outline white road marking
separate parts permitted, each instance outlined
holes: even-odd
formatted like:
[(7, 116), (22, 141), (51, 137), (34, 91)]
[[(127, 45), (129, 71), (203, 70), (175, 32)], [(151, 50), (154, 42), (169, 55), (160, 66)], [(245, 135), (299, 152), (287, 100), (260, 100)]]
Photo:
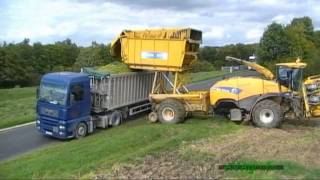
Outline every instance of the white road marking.
[(35, 120), (34, 122), (25, 123), (25, 124), (16, 125), (11, 127), (0, 129), (0, 132), (2, 132), (14, 129), (26, 126), (33, 124), (35, 124)]

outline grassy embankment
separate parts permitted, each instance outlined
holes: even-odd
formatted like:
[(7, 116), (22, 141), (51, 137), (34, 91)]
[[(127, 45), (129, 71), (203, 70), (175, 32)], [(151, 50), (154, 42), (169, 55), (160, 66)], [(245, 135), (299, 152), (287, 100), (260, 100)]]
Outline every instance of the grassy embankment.
[[(29, 87), (25, 88), (0, 89), (0, 129), (12, 126), (29, 122), (34, 121), (36, 116), (35, 113), (35, 103), (36, 87)], [(206, 72), (192, 73), (191, 76), (192, 77), (191, 82), (197, 82), (203, 80), (209, 79), (215, 77), (220, 76), (226, 73), (222, 71), (212, 71), (210, 72)]]
[(0, 89), (0, 129), (3, 128), (34, 121), (36, 116), (35, 113), (35, 102), (36, 88), (34, 87), (30, 87), (26, 88), (20, 88), (4, 89)]

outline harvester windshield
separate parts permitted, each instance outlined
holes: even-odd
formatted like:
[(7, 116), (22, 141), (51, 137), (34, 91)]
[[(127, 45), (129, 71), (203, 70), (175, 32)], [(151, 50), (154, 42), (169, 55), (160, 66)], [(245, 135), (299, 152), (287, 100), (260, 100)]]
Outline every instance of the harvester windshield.
[(290, 68), (286, 67), (278, 66), (277, 71), (277, 79), (279, 83), (280, 84), (284, 86), (289, 88), (291, 90), (295, 91), (299, 91), (301, 86), (302, 80), (303, 69), (294, 68)]
[(277, 68), (277, 81), (282, 85), (289, 88), (290, 90), (295, 91), (299, 91), (301, 87), (302, 83), (303, 74), (303, 70), (306, 66), (306, 64), (300, 62), (300, 60), (299, 58), (296, 62), (292, 63), (280, 63), (276, 64)]

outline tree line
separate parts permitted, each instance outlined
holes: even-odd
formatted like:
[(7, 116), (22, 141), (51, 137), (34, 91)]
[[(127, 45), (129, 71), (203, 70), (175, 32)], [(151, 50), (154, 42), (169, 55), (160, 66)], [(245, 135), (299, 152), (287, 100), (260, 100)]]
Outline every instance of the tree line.
[(79, 71), (81, 67), (88, 66), (97, 66), (107, 64), (115, 60), (110, 56), (109, 51), (110, 45), (101, 44), (94, 42), (88, 47), (84, 47), (78, 46), (69, 39), (62, 41), (55, 42), (54, 44), (42, 44), (38, 42), (31, 44), (29, 39), (25, 39), (21, 42), (17, 43), (8, 43), (4, 42), (0, 47), (0, 87), (5, 88), (17, 86), (28, 86), (37, 85), (42, 75), (49, 72), (62, 71)]
[(319, 74), (320, 62), (320, 31), (315, 31), (313, 23), (311, 17), (303, 17), (299, 18), (294, 18), (290, 24), (284, 25), (277, 23), (273, 23), (268, 26), (264, 32), (257, 49), (257, 54), (260, 59), (261, 64), (265, 65), (272, 69), (276, 63), (281, 62), (289, 62), (299, 58), (303, 61), (307, 63), (307, 67), (305, 70), (305, 75), (312, 75)]
[[(3, 42), (0, 46), (0, 88), (5, 88), (17, 86), (28, 86), (37, 85), (41, 76), (45, 73), (59, 71), (79, 71), (81, 67), (104, 65), (118, 60), (111, 57), (109, 52), (110, 48), (110, 44), (103, 44), (92, 42), (90, 46), (86, 47), (78, 46), (69, 39), (51, 44), (42, 44), (38, 42), (31, 44), (29, 39), (25, 39), (21, 42), (15, 43), (9, 43)], [(286, 25), (275, 23), (271, 23), (265, 30), (259, 43), (253, 44), (234, 44), (218, 47), (205, 46), (200, 48), (199, 55), (200, 61), (193, 66), (193, 71), (209, 71), (215, 69), (219, 69), (225, 65), (233, 64), (224, 60), (227, 55), (245, 59), (254, 54), (258, 57), (258, 62), (272, 69), (275, 63), (291, 61), (299, 57), (304, 61), (308, 63), (306, 74), (318, 74), (317, 70), (320, 66), (320, 31), (315, 31), (311, 18), (307, 17), (293, 19), (290, 24)]]

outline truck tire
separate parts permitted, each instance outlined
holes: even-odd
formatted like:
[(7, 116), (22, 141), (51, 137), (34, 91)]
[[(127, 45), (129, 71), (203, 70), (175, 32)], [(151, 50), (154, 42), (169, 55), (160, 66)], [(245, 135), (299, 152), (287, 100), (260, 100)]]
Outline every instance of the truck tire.
[(170, 124), (174, 124), (182, 122), (184, 120), (186, 113), (185, 107), (184, 106), (180, 101), (173, 99), (169, 99), (161, 102), (158, 109), (158, 117), (160, 122), (163, 123)]
[(86, 136), (88, 131), (86, 124), (82, 122), (81, 122), (76, 126), (75, 133), (75, 137), (76, 139), (80, 139)]
[(116, 110), (117, 111), (113, 111), (110, 116), (111, 125), (114, 127), (115, 126), (119, 126), (121, 124), (122, 120), (122, 114), (121, 112)]
[(274, 128), (279, 127), (283, 119), (283, 113), (279, 104), (271, 100), (261, 100), (263, 101), (257, 103), (254, 108), (252, 116), (253, 123), (258, 127), (269, 128)]

